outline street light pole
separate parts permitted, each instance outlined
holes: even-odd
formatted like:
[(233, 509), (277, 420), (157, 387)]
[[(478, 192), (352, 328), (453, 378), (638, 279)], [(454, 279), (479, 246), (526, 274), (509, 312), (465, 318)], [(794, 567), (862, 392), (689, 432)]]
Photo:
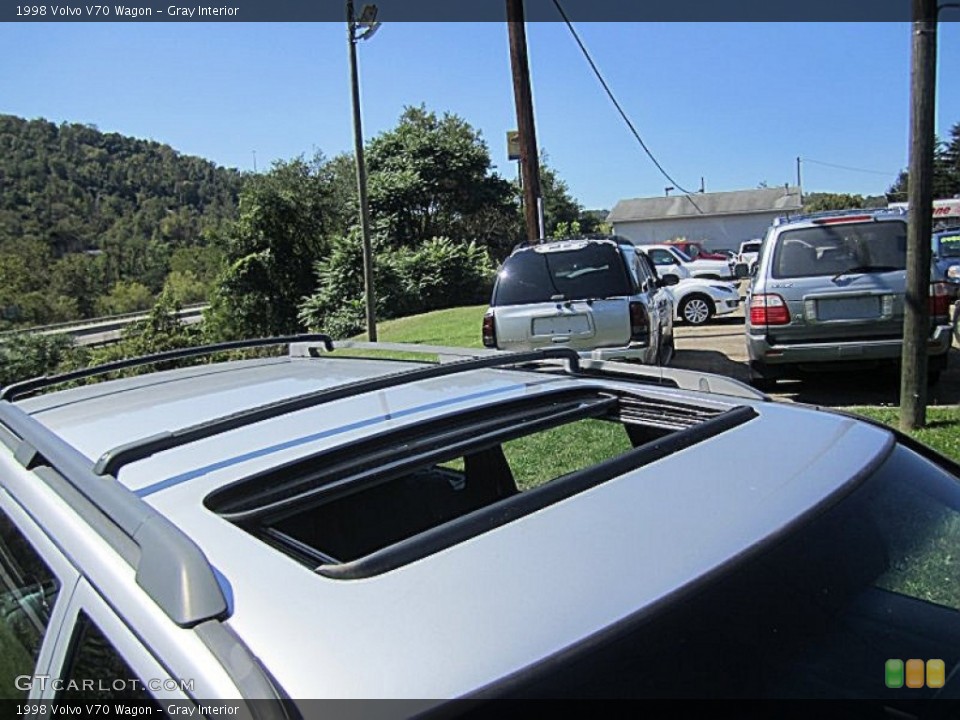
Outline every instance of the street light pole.
[(353, 115), (355, 153), (360, 221), (362, 241), (366, 318), (368, 341), (377, 342), (372, 249), (370, 236), (366, 170), (363, 152), (363, 145), (356, 50), (356, 42), (369, 36), (376, 26), (372, 23), (365, 34), (357, 37), (357, 23), (354, 13), (353, 0), (347, 0), (346, 5)]

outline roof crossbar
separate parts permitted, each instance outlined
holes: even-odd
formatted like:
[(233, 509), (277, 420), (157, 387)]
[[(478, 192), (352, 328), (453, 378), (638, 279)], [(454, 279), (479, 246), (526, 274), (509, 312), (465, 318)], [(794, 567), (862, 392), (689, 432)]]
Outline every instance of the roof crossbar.
[(333, 351), (333, 341), (329, 336), (321, 334), (301, 334), (290, 336), (251, 339), (224, 342), (151, 354), (103, 364), (52, 376), (43, 376), (11, 384), (0, 390), (0, 400), (12, 400), (50, 386), (130, 368), (172, 360), (211, 354), (219, 352), (301, 342), (322, 342), (328, 351)]
[(357, 381), (291, 397), (227, 415), (174, 431), (166, 431), (121, 445), (104, 453), (93, 468), (97, 475), (115, 475), (124, 465), (147, 458), (158, 452), (181, 446), (255, 423), (355, 395), (433, 378), (479, 369), (499, 367), (558, 359), (567, 360), (569, 372), (579, 373), (579, 355), (571, 348), (548, 348), (526, 352), (507, 353), (427, 366)]
[[(22, 409), (7, 401), (0, 401), (0, 422), (21, 440), (15, 450), (15, 459), (28, 470), (47, 465), (112, 521), (115, 526), (140, 548), (139, 558), (133, 563), (137, 582), (157, 603), (172, 620), (182, 627), (193, 627), (205, 621), (224, 617), (228, 611), (228, 605), (214, 570), (201, 550), (176, 526), (128, 489), (110, 477), (110, 482), (93, 473), (89, 459)], [(110, 543), (111, 537), (107, 527), (93, 526)]]

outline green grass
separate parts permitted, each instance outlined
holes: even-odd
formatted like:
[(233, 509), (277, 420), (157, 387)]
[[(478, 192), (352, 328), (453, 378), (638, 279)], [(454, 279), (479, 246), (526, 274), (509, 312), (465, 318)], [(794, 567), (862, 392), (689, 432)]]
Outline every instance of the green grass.
[[(455, 347), (478, 348), (482, 347), (481, 329), (483, 316), (487, 306), (481, 305), (441, 310), (414, 316), (377, 323), (378, 340), (386, 342), (431, 344)], [(365, 340), (367, 336), (363, 335), (352, 338), (356, 340)]]
[[(927, 408), (927, 427), (908, 433), (914, 438), (956, 461), (960, 461), (960, 406), (932, 406)], [(896, 428), (899, 421), (899, 409), (895, 407), (855, 407), (848, 410)]]

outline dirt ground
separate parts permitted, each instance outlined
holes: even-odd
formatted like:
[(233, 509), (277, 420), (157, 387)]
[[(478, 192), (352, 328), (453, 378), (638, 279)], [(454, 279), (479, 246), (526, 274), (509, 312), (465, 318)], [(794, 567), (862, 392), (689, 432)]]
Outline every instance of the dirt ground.
[[(813, 404), (838, 407), (856, 405), (895, 406), (899, 404), (899, 376), (894, 368), (879, 367), (846, 372), (828, 372), (809, 374), (799, 381), (783, 381), (777, 384), (777, 391), (770, 394), (777, 398)], [(706, 325), (696, 328), (681, 324), (675, 326), (676, 347), (677, 351), (673, 366), (723, 374), (745, 382), (749, 380), (743, 313), (739, 310), (736, 314), (715, 319)], [(960, 405), (960, 350), (955, 345), (952, 349), (947, 370), (942, 373), (939, 383), (929, 389), (928, 405)]]

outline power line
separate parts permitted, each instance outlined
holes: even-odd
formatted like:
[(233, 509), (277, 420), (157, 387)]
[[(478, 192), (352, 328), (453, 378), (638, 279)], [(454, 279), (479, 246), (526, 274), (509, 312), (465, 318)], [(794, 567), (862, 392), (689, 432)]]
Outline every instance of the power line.
[(895, 176), (899, 173), (872, 170), (847, 166), (805, 158), (801, 158), (802, 162), (807, 163), (811, 163), (828, 167), (850, 171), (870, 174), (881, 175), (886, 177)]
[(700, 214), (704, 214), (702, 210), (691, 197), (692, 193), (684, 188), (670, 176), (654, 156), (627, 115), (603, 77), (591, 56), (559, 2), (559, 0), (553, 0), (554, 4), (578, 45), (581, 51), (604, 90), (626, 124), (644, 151), (663, 176), (678, 190), (684, 193)]

